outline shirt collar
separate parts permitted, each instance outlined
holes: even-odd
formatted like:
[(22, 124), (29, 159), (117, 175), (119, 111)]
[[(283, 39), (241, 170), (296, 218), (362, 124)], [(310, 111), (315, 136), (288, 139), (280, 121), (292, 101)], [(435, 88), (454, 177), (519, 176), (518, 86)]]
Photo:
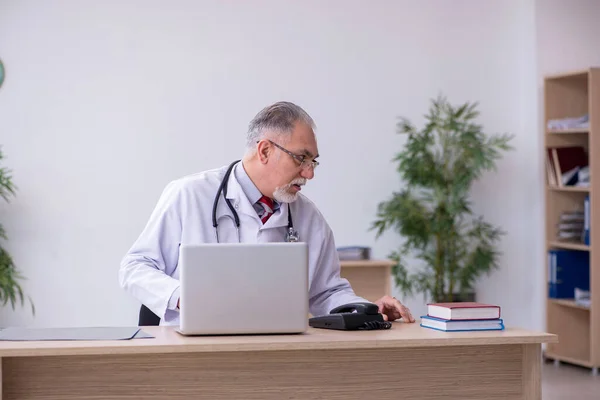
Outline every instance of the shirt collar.
[(256, 186), (252, 181), (245, 170), (242, 161), (235, 166), (234, 172), (236, 180), (238, 181), (244, 194), (246, 195), (251, 204), (255, 204), (263, 196)]

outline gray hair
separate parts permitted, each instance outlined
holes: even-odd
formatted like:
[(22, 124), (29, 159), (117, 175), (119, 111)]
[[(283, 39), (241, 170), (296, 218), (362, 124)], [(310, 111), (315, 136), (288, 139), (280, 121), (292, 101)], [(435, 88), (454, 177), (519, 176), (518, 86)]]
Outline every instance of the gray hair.
[(315, 127), (313, 119), (309, 116), (307, 112), (297, 105), (290, 102), (277, 102), (262, 109), (252, 120), (249, 124), (247, 136), (247, 141), (246, 146), (248, 151), (256, 150), (256, 143), (263, 138), (266, 132), (271, 132), (276, 135), (280, 136), (285, 134), (289, 135), (293, 132), (294, 124), (298, 121), (308, 124), (314, 131)]

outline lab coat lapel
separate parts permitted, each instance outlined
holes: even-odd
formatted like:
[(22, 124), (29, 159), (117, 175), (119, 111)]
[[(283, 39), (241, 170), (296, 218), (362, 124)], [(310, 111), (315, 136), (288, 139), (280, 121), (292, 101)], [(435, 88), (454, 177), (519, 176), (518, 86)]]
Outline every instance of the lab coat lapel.
[(264, 225), (264, 229), (272, 228), (283, 227), (287, 226), (288, 222), (288, 213), (290, 208), (289, 203), (281, 203), (278, 212), (274, 213), (268, 220)]
[(227, 187), (227, 198), (231, 200), (232, 204), (238, 213), (242, 213), (254, 218), (255, 219), (260, 222), (258, 215), (256, 211), (241, 188), (241, 186), (235, 177), (235, 173), (231, 173), (229, 181)]

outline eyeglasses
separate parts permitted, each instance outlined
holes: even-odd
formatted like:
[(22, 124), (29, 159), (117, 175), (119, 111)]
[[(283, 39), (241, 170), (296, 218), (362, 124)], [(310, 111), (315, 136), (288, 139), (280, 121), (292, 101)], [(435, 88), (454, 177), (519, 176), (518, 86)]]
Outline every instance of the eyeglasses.
[(315, 160), (311, 160), (304, 155), (298, 155), (293, 153), (281, 146), (274, 142), (270, 140), (268, 141), (281, 150), (290, 155), (293, 159), (299, 163), (301, 168), (306, 169), (310, 167), (314, 170), (320, 165), (319, 161)]

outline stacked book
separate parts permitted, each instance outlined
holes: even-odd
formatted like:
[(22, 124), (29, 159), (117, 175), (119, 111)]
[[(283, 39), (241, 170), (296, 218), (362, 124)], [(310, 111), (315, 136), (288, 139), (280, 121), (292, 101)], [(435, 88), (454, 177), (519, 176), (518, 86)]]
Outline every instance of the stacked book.
[(557, 239), (562, 241), (583, 242), (585, 233), (585, 211), (565, 211), (561, 213), (557, 227)]
[(342, 261), (351, 261), (366, 260), (370, 259), (370, 248), (363, 246), (345, 246), (337, 248), (339, 259)]
[(421, 317), (421, 321), (420, 326), (443, 331), (471, 331), (494, 330), (503, 330), (504, 326), (503, 321), (500, 317), (501, 311), (499, 306), (474, 302), (451, 302), (447, 303), (429, 303), (427, 315)]

